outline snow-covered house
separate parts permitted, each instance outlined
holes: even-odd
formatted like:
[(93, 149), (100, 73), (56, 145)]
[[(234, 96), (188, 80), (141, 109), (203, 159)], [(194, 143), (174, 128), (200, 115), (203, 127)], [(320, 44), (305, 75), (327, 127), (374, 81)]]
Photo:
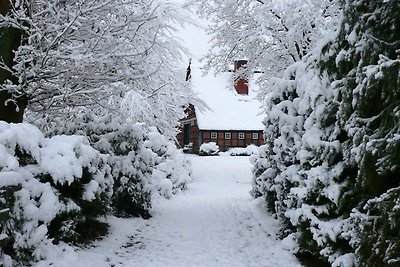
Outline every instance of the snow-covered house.
[[(202, 76), (198, 70), (193, 68), (191, 82), (194, 89), (207, 106), (205, 109), (192, 105), (187, 109), (187, 116), (181, 120), (181, 128), (177, 138), (180, 146), (197, 153), (202, 143), (215, 142), (219, 145), (221, 151), (225, 151), (230, 148), (235, 147), (245, 147), (251, 144), (260, 145), (264, 143), (263, 132), (264, 127), (262, 123), (263, 117), (260, 113), (260, 103), (256, 98), (258, 87), (254, 81), (255, 77), (250, 77), (250, 79), (239, 79), (234, 82), (234, 73), (230, 72), (223, 73), (216, 75), (211, 72), (207, 76)], [(239, 69), (248, 62), (244, 60), (237, 60), (234, 65), (234, 71), (241, 70)]]

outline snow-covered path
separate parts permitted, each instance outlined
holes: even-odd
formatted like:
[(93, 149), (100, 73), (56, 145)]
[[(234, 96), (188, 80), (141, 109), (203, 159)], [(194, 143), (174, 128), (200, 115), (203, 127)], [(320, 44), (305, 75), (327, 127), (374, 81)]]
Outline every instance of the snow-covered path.
[(286, 267), (301, 266), (295, 257), (282, 248), (281, 241), (276, 240), (277, 224), (249, 195), (250, 186), (250, 164), (247, 157), (203, 157), (191, 156), (194, 172), (194, 181), (189, 186), (188, 190), (176, 196), (170, 200), (160, 200), (155, 206), (156, 213), (150, 220), (134, 219), (119, 219), (115, 218), (111, 220), (111, 235), (104, 240), (97, 243), (95, 248), (80, 251), (67, 266), (113, 266), (117, 267), (128, 266), (175, 266), (217, 266), (241, 266), (245, 267), (256, 266)]

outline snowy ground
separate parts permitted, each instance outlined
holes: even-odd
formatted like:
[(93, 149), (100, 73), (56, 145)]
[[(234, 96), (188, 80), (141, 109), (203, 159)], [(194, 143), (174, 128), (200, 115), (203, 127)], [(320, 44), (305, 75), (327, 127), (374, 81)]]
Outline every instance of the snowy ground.
[(94, 266), (99, 267), (146, 266), (181, 267), (198, 266), (244, 266), (283, 267), (301, 266), (295, 257), (283, 249), (281, 241), (276, 240), (277, 224), (249, 194), (251, 177), (248, 157), (205, 157), (191, 156), (194, 172), (194, 180), (187, 190), (170, 200), (160, 200), (155, 204), (153, 217), (148, 220), (111, 218), (111, 234), (103, 240), (96, 243), (94, 248), (86, 249), (73, 253), (65, 253), (65, 259), (59, 260), (55, 266)]

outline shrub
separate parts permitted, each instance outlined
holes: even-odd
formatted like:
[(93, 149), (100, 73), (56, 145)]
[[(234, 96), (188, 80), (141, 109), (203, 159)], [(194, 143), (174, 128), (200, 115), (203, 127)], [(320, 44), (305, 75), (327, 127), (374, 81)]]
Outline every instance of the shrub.
[(214, 142), (210, 142), (208, 143), (204, 143), (200, 146), (199, 153), (200, 156), (213, 156), (218, 155), (219, 151), (219, 146)]
[(248, 146), (244, 148), (240, 147), (232, 148), (228, 149), (227, 154), (231, 156), (246, 156), (257, 155), (258, 153), (258, 147), (254, 145), (248, 145)]
[(191, 176), (192, 172), (191, 163), (185, 156), (182, 151), (178, 150), (174, 144), (158, 133), (158, 132), (155, 128), (151, 128), (149, 133), (147, 135), (147, 139), (145, 143), (145, 146), (157, 154), (156, 164), (152, 176), (152, 184), (154, 184), (159, 195), (168, 198), (180, 191), (186, 189), (187, 183), (191, 181)]
[(108, 160), (114, 180), (114, 192), (112, 198), (113, 210), (117, 216), (141, 216), (148, 219), (150, 213), (152, 196), (161, 195), (168, 198), (180, 190), (185, 188), (191, 177), (191, 168), (182, 152), (177, 149), (174, 144), (159, 133), (156, 128), (147, 127), (143, 124), (133, 123), (116, 116), (112, 117), (111, 115), (99, 116), (92, 112), (85, 112), (81, 114), (76, 114), (70, 119), (71, 123), (56, 122), (48, 131), (50, 135), (59, 134), (81, 134), (86, 135), (93, 147), (102, 153), (109, 155)]
[[(11, 219), (5, 226), (4, 232), (9, 233), (11, 242), (6, 252), (19, 262), (27, 262), (45, 259), (49, 252), (59, 249), (53, 245), (64, 241), (71, 244), (81, 244), (92, 240), (107, 232), (107, 224), (99, 221), (99, 217), (106, 214), (109, 209), (110, 202), (116, 215), (150, 217), (151, 199), (160, 196), (168, 198), (186, 187), (191, 178), (191, 166), (184, 154), (154, 128), (147, 128), (141, 124), (123, 123), (108, 116), (99, 118), (89, 113), (83, 116), (78, 116), (76, 121), (52, 131), (53, 138), (46, 138), (35, 126), (28, 124), (9, 124), (0, 122), (0, 191), (6, 186), (22, 184), (22, 190), (13, 194), (3, 194), (0, 198), (0, 208), (11, 207)], [(76, 136), (56, 135), (56, 133), (76, 133), (88, 136)]]
[[(50, 247), (55, 243), (63, 241), (71, 243), (81, 243), (105, 233), (106, 227), (96, 220), (107, 212), (107, 204), (111, 196), (113, 182), (110, 175), (110, 169), (106, 157), (90, 146), (88, 140), (81, 136), (57, 136), (50, 138), (45, 138), (37, 128), (28, 124), (8, 124), (0, 121), (0, 188), (10, 185), (22, 184), (22, 189), (14, 194), (10, 199), (3, 198), (0, 204), (2, 208), (11, 207), (11, 217), (4, 230), (9, 234), (12, 246), (6, 251), (19, 261), (39, 260), (45, 258)], [(90, 222), (92, 225), (102, 225), (102, 227), (92, 227), (92, 232), (90, 236), (86, 235), (87, 229), (83, 226)]]

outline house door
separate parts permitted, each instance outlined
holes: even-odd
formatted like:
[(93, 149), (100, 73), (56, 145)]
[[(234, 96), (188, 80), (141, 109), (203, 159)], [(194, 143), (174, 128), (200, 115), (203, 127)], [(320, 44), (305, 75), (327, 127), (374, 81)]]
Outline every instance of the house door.
[(184, 145), (188, 145), (190, 142), (190, 123), (186, 124), (184, 124)]

